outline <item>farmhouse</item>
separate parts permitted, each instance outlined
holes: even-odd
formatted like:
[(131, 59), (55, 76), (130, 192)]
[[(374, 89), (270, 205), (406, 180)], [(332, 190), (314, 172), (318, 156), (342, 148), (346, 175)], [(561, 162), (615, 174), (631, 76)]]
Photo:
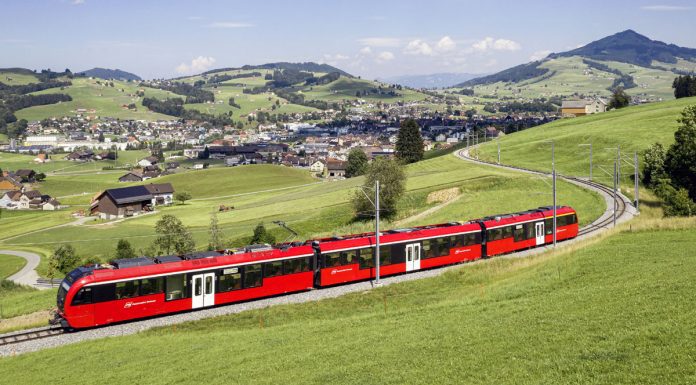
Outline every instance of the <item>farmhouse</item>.
[(111, 189), (106, 190), (96, 196), (91, 203), (90, 211), (91, 215), (97, 215), (104, 219), (111, 219), (128, 217), (138, 215), (144, 212), (152, 211), (153, 194), (144, 186), (132, 186), (130, 187)]
[(562, 116), (582, 116), (597, 113), (606, 112), (607, 104), (604, 100), (598, 98), (594, 100), (566, 100), (562, 102), (561, 111)]
[(344, 178), (345, 176), (347, 162), (339, 160), (333, 159), (329, 159), (326, 166), (328, 170), (328, 176), (334, 178)]
[(152, 183), (144, 187), (151, 193), (153, 197), (152, 202), (153, 206), (162, 205), (171, 205), (173, 201), (174, 188), (170, 183), (152, 184)]
[(16, 190), (21, 190), (24, 186), (18, 181), (12, 177), (8, 176), (2, 176), (4, 177), (0, 177), (0, 194), (11, 191)]

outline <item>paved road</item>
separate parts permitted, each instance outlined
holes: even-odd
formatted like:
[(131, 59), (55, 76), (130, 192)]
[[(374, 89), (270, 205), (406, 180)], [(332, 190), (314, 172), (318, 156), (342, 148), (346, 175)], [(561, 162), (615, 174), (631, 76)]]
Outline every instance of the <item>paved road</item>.
[(12, 255), (24, 258), (27, 262), (25, 266), (17, 273), (7, 278), (9, 280), (19, 284), (35, 287), (39, 289), (48, 289), (48, 287), (37, 285), (37, 280), (39, 277), (36, 271), (41, 259), (40, 255), (33, 253), (24, 251), (4, 250), (0, 250), (0, 254)]

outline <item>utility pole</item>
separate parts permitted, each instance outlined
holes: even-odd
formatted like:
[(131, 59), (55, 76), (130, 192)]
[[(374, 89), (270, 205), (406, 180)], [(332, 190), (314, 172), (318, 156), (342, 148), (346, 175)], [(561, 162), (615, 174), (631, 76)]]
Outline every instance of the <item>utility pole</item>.
[(617, 172), (617, 181), (618, 189), (620, 192), (620, 188), (621, 164), (621, 156), (620, 145), (621, 144), (617, 145), (617, 169), (616, 174)]
[(639, 173), (639, 166), (638, 161), (637, 152), (634, 151), (634, 182), (635, 186), (634, 199), (635, 200), (634, 205), (637, 211), (639, 211), (639, 179), (638, 181)]
[(380, 188), (379, 179), (375, 183), (375, 249), (375, 271), (376, 277), (375, 284), (378, 285), (380, 284), (380, 230), (379, 226), (380, 222), (380, 201), (379, 203)]
[(499, 139), (500, 138), (496, 139), (497, 145), (497, 150), (498, 160), (497, 162), (499, 166), (501, 163), (501, 153)]
[(557, 205), (556, 182), (555, 157), (555, 142), (552, 141), (552, 167), (553, 201), (553, 227), (552, 231), (553, 237), (553, 247), (556, 248), (557, 238), (557, 232), (556, 234), (557, 226)]
[(613, 193), (614, 191), (613, 206), (613, 226), (616, 227), (616, 216), (617, 206), (616, 202), (617, 198), (617, 178), (618, 174), (617, 173), (617, 162), (614, 162), (614, 173), (613, 177), (614, 181), (614, 188)]

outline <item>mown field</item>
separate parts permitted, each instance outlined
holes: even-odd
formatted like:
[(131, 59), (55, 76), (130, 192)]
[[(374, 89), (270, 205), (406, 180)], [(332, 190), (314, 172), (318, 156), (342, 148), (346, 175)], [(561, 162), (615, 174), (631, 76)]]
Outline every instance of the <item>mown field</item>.
[[(397, 284), (343, 297), (304, 304), (278, 306), (143, 332), (136, 335), (88, 342), (0, 360), (0, 376), (10, 383), (37, 383), (72, 384), (100, 372), (100, 380), (111, 384), (221, 383), (449, 384), (454, 383), (500, 384), (579, 383), (642, 384), (686, 384), (695, 382), (696, 326), (696, 262), (690, 250), (696, 247), (696, 221), (692, 220), (646, 220), (642, 226), (634, 224), (582, 245), (523, 259), (496, 259), (455, 268), (438, 277)], [(33, 370), (40, 361), (43, 370)]]
[(0, 281), (12, 275), (20, 270), (26, 263), (26, 262), (23, 258), (12, 255), (0, 254)]
[[(696, 104), (696, 98), (686, 98), (677, 100), (641, 105), (604, 113), (575, 118), (564, 119), (509, 135), (499, 139), (502, 163), (516, 165), (534, 169), (551, 171), (551, 149), (550, 140), (555, 141), (556, 167), (559, 173), (587, 177), (589, 173), (589, 147), (579, 145), (592, 143), (593, 147), (593, 178), (608, 185), (612, 182), (613, 163), (617, 155), (616, 147), (620, 146), (623, 160), (621, 164), (622, 184), (626, 189), (632, 186), (633, 166), (633, 154), (637, 151), (642, 162), (641, 153), (653, 143), (659, 142), (666, 146), (674, 141), (673, 135), (678, 125), (677, 120), (685, 107)], [(491, 161), (497, 161), (497, 143), (489, 142), (480, 146), (480, 158)]]

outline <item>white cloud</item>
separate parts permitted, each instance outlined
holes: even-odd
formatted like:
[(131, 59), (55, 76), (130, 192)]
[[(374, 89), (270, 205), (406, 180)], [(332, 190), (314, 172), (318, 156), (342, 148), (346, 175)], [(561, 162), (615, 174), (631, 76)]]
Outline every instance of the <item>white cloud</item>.
[(411, 55), (421, 55), (428, 56), (433, 54), (433, 51), (429, 44), (422, 40), (417, 39), (408, 43), (404, 49), (404, 53)]
[(72, 0), (71, 4), (74, 5), (80, 5), (85, 4), (85, 0)]
[(333, 54), (324, 54), (323, 57), (327, 62), (333, 62), (342, 61), (350, 59), (350, 57), (342, 54), (337, 54), (331, 55)]
[(390, 61), (394, 59), (395, 57), (393, 53), (388, 51), (384, 51), (377, 55), (376, 60), (378, 63), (382, 63)]
[(397, 38), (385, 37), (371, 37), (367, 38), (359, 39), (358, 42), (362, 45), (372, 47), (397, 47), (401, 44), (401, 40)]
[(367, 46), (360, 49), (359, 53), (363, 55), (370, 55), (372, 53), (372, 49), (368, 46)]
[(648, 11), (668, 11), (666, 12), (675, 11), (687, 11), (695, 9), (693, 8), (695, 7), (688, 6), (684, 6), (662, 5), (650, 5), (648, 6), (643, 6), (639, 7), (643, 10)]
[(549, 55), (552, 51), (548, 50), (541, 50), (539, 51), (535, 51), (529, 58), (530, 61), (537, 61), (543, 59)]
[(514, 41), (507, 39), (496, 39), (492, 37), (487, 37), (473, 44), (472, 47), (475, 50), (484, 52), (485, 51), (493, 50), (504, 51), (515, 51), (521, 49), (521, 45)]
[(453, 51), (456, 47), (456, 43), (448, 36), (444, 36), (438, 41), (436, 45), (436, 49), (441, 52), (446, 52)]
[(210, 28), (227, 29), (240, 28), (246, 28), (253, 27), (254, 25), (250, 23), (242, 22), (215, 22), (208, 24), (209, 29)]
[(212, 67), (216, 61), (216, 58), (210, 57), (199, 56), (193, 59), (190, 64), (182, 63), (175, 68), (176, 72), (180, 74), (191, 74), (200, 73), (206, 71)]

